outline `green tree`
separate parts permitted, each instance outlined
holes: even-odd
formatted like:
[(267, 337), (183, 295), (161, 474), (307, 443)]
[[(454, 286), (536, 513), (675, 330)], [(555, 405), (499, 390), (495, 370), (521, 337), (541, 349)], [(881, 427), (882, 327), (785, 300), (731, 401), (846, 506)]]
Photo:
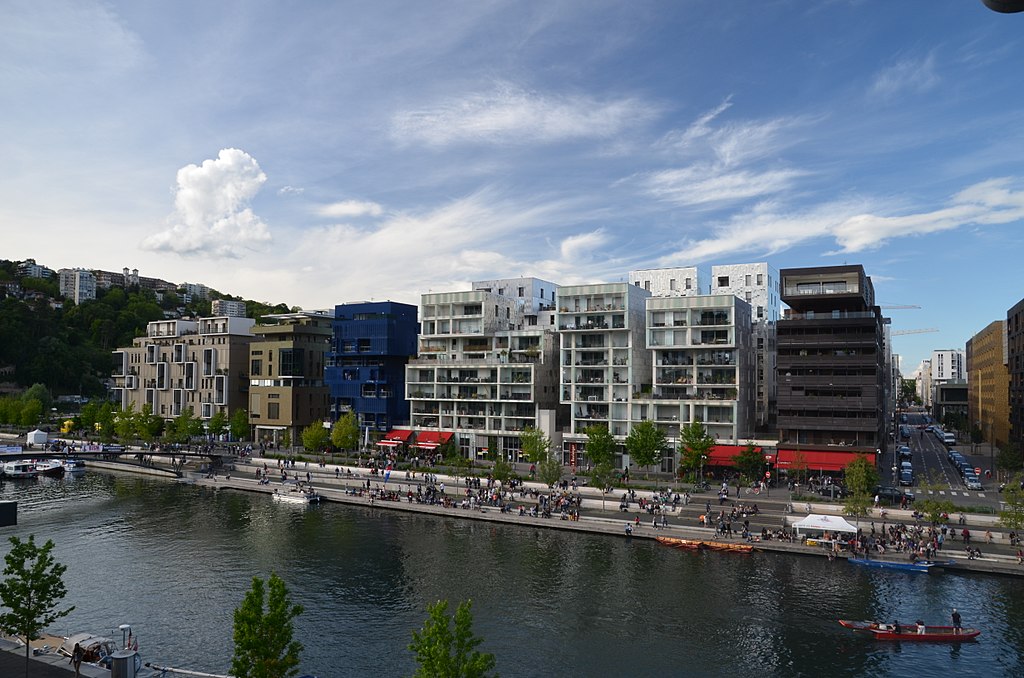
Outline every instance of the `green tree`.
[(292, 442), (290, 430), (287, 429), (281, 432), (280, 441), (280, 446), (286, 449), (290, 450), (292, 447)]
[(520, 441), (522, 453), (532, 464), (538, 464), (548, 459), (551, 447), (551, 441), (543, 432), (536, 428), (531, 426), (526, 426), (520, 435)]
[(1022, 460), (1020, 451), (1016, 443), (1011, 441), (1000, 448), (996, 454), (996, 465), (998, 469), (1012, 473), (1020, 471), (1022, 467)]
[(168, 440), (172, 442), (185, 443), (202, 433), (202, 421), (195, 417), (192, 407), (188, 407), (183, 410), (180, 415), (173, 420), (170, 426), (168, 426), (165, 433)]
[(408, 647), (414, 654), (419, 667), (413, 678), (485, 678), (496, 675), (491, 673), (497, 664), (493, 654), (480, 652), (476, 649), (484, 641), (473, 634), (472, 627), (471, 601), (465, 601), (459, 605), (454, 616), (454, 629), (447, 613), (448, 601), (439, 601), (428, 607), (428, 617), (422, 629), (413, 633), (413, 641)]
[(249, 430), (248, 412), (243, 408), (238, 408), (230, 415), (229, 428), (230, 433), (235, 440), (243, 440), (247, 437)]
[(161, 435), (164, 425), (164, 419), (153, 413), (152, 405), (147, 403), (143, 405), (142, 410), (135, 415), (134, 420), (135, 420), (134, 427), (136, 435), (146, 442), (151, 442)]
[(868, 515), (873, 500), (865, 493), (861, 492), (848, 495), (844, 505), (845, 513), (856, 518), (859, 526), (859, 519), (864, 516)]
[(605, 425), (594, 425), (586, 428), (584, 432), (587, 436), (587, 441), (585, 447), (585, 453), (590, 461), (595, 467), (603, 465), (610, 467), (614, 464), (615, 440)]
[(644, 420), (633, 425), (625, 441), (625, 446), (633, 462), (643, 469), (660, 462), (666, 443), (665, 435), (654, 423), (648, 420)]
[(330, 435), (327, 429), (319, 422), (314, 422), (303, 429), (301, 436), (304, 449), (311, 453), (315, 453), (322, 449), (329, 441)]
[(359, 448), (360, 438), (360, 429), (357, 415), (350, 411), (341, 416), (333, 425), (331, 431), (330, 438), (332, 445), (344, 451), (353, 450)]
[(761, 481), (766, 468), (766, 464), (763, 453), (756, 448), (753, 444), (747, 444), (734, 459), (735, 466), (750, 482)]
[(493, 477), (505, 487), (514, 474), (511, 464), (503, 458), (495, 460), (492, 472)]
[(602, 495), (602, 511), (605, 507), (605, 501), (607, 493), (611, 487), (615, 476), (613, 466), (607, 462), (603, 462), (595, 465), (591, 472), (591, 485), (600, 488)]
[(210, 435), (216, 438), (222, 435), (228, 427), (228, 421), (226, 416), (222, 410), (218, 409), (213, 414), (207, 422), (207, 430)]
[(25, 401), (20, 413), (19, 423), (23, 426), (36, 426), (42, 421), (43, 406), (40, 400), (32, 399)]
[(54, 561), (51, 554), (54, 544), (50, 539), (41, 548), (34, 543), (34, 535), (30, 535), (27, 541), (23, 542), (15, 535), (8, 538), (12, 546), (5, 558), (6, 566), (3, 572), (5, 579), (0, 582), (0, 601), (5, 609), (0, 615), (0, 631), (25, 638), (26, 678), (29, 674), (30, 656), (29, 641), (39, 638), (41, 631), (72, 611), (74, 607), (58, 610), (58, 603), (67, 595), (63, 579), (67, 567)]
[(234, 652), (231, 663), (231, 675), (237, 678), (282, 678), (298, 674), (299, 655), (304, 648), (301, 643), (293, 639), (293, 620), (304, 611), (301, 605), (292, 605), (285, 582), (272, 572), (267, 583), (258, 577), (253, 577), (251, 589), (246, 594), (241, 605), (234, 611), (233, 626)]
[(698, 421), (694, 421), (682, 427), (680, 434), (680, 449), (681, 455), (680, 464), (681, 468), (696, 473), (709, 456), (715, 441), (708, 433), (702, 423)]
[(127, 442), (133, 438), (136, 434), (137, 417), (134, 407), (134, 402), (129, 402), (127, 406), (114, 415), (113, 424), (114, 432), (119, 439), (123, 442)]
[(999, 512), (999, 524), (1008, 529), (1017, 530), (1024, 528), (1024, 491), (1020, 488), (1021, 478), (1019, 474), (1008, 482), (1002, 493), (1002, 508)]
[(541, 461), (538, 465), (537, 470), (540, 481), (550, 486), (554, 485), (561, 480), (563, 470), (560, 462), (556, 459), (554, 455), (549, 454), (547, 458)]
[(26, 390), (22, 397), (27, 402), (33, 400), (38, 400), (44, 411), (49, 411), (53, 404), (53, 399), (50, 390), (44, 385), (40, 383), (36, 383)]
[(879, 476), (876, 466), (866, 456), (860, 455), (844, 467), (846, 486), (853, 495), (861, 494), (867, 496), (873, 492), (879, 481)]
[(956, 506), (952, 501), (948, 500), (924, 499), (915, 503), (915, 509), (924, 514), (931, 523), (936, 524), (942, 522), (944, 514), (948, 514), (956, 511)]

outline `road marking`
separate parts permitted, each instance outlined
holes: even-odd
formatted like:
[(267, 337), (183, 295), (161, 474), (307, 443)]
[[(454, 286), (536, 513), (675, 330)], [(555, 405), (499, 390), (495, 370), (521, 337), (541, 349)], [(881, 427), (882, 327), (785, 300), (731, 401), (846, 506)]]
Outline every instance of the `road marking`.
[(979, 493), (977, 496), (980, 498), (984, 498), (986, 497), (985, 493)]
[(945, 491), (940, 490), (939, 493), (941, 495), (945, 495)]

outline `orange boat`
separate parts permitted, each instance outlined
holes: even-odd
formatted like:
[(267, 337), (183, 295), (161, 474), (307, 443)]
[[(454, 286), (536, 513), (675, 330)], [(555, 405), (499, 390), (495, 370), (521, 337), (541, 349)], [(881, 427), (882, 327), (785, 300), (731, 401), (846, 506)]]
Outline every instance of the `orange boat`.
[(741, 552), (748, 553), (754, 551), (755, 547), (749, 544), (742, 544), (726, 542), (684, 539), (658, 536), (657, 541), (665, 545), (677, 548), (691, 550), (701, 550), (724, 551)]

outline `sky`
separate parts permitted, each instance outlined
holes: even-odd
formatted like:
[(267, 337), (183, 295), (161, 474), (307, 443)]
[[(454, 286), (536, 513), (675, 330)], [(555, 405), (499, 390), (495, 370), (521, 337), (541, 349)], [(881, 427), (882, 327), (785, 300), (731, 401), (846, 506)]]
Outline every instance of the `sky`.
[(622, 281), (634, 269), (767, 261), (776, 268), (862, 264), (875, 283), (876, 298), (885, 309), (894, 330), (938, 329), (894, 338), (906, 374), (934, 349), (958, 348), (1024, 296), (1024, 284), (1014, 282), (1024, 249), (1024, 77), (1024, 14), (995, 14), (978, 0), (781, 0), (519, 1), (349, 2), (0, 0), (0, 258), (113, 271), (136, 267), (143, 276), (201, 284), (243, 298), (319, 310), (350, 301), (388, 299), (417, 304), (422, 293), (467, 289), (470, 281), (533, 275), (562, 285)]

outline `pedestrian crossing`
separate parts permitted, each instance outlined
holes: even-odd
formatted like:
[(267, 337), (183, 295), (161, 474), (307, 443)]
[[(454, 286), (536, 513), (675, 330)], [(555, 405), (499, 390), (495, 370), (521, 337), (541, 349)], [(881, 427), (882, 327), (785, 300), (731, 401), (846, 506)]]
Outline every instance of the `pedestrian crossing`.
[(985, 498), (986, 494), (983, 492), (972, 492), (964, 490), (926, 490), (918, 492), (922, 494), (946, 496), (947, 494), (954, 497), (959, 496), (967, 498), (974, 497), (981, 498)]

